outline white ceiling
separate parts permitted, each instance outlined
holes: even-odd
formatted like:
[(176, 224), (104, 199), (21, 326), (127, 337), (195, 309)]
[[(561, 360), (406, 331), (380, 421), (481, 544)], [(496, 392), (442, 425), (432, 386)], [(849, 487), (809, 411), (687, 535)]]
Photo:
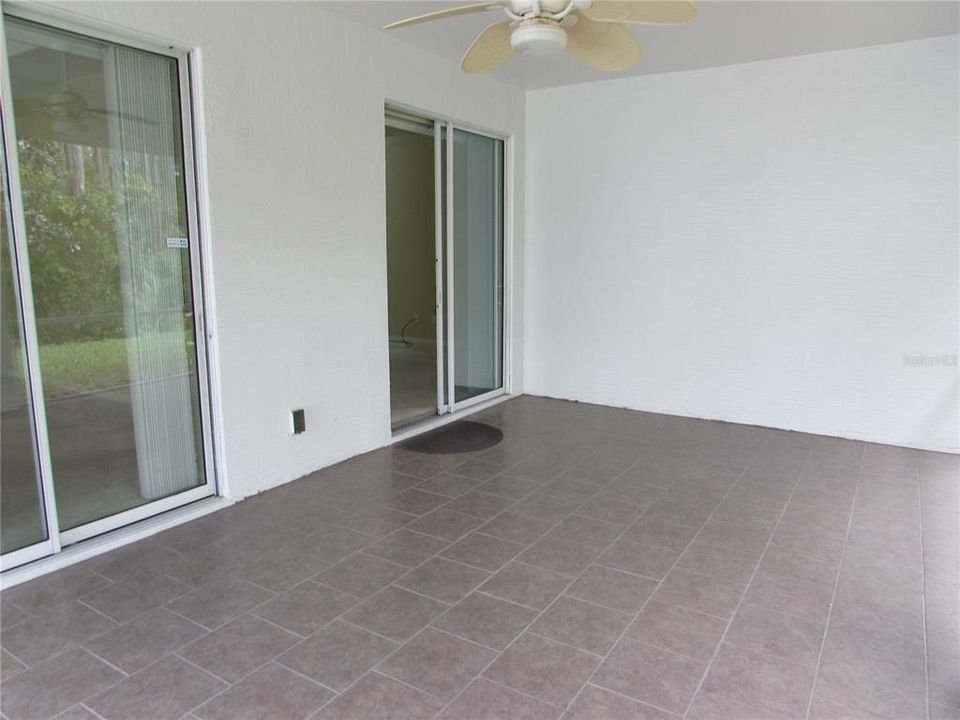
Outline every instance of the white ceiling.
[[(699, 17), (684, 26), (632, 26), (644, 48), (644, 56), (635, 67), (620, 73), (601, 73), (583, 65), (569, 55), (535, 58), (515, 56), (489, 74), (507, 83), (526, 89), (532, 89), (636, 75), (695, 69), (911, 40), (960, 33), (960, 3), (952, 0), (944, 2), (873, 0), (831, 1), (825, 0), (747, 1), (701, 0)], [(475, 35), (486, 26), (505, 17), (499, 8), (474, 14), (459, 16), (390, 31), (390, 35), (457, 63)], [(342, 0), (323, 3), (329, 8), (365, 25), (378, 28), (399, 19), (470, 2), (428, 2), (405, 0)]]

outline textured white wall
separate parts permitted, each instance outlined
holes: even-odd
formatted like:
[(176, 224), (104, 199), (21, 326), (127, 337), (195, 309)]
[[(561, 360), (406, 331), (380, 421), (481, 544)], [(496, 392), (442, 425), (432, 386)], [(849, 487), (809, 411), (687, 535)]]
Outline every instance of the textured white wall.
[[(229, 496), (241, 498), (390, 441), (385, 223), (383, 106), (386, 98), (516, 136), (515, 233), (519, 267), (522, 231), (524, 97), (522, 91), (483, 77), (463, 75), (458, 67), (308, 2), (106, 3), (63, 4), (64, 9), (199, 49), (211, 225), (212, 262), (223, 415), (223, 469)], [(306, 409), (307, 433), (291, 436), (289, 412), (298, 406)]]
[(527, 392), (682, 415), (719, 419), (935, 449), (960, 450), (958, 367), (907, 366), (904, 355), (952, 355), (955, 363), (958, 344), (958, 38), (950, 37), (705, 70), (611, 81), (532, 92), (527, 97), (527, 222), (524, 355)]

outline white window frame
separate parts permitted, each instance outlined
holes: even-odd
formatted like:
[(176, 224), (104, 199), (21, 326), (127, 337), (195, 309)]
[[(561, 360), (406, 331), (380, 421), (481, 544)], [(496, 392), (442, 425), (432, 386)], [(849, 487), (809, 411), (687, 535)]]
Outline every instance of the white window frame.
[[(0, 556), (0, 571), (5, 571), (47, 556), (59, 554), (66, 546), (121, 529), (223, 492), (221, 407), (216, 358), (216, 339), (212, 330), (212, 275), (209, 261), (209, 227), (204, 148), (197, 118), (201, 110), (198, 75), (200, 58), (198, 50), (76, 16), (62, 10), (6, 0), (0, 13), (0, 51), (5, 63), (0, 75), (0, 106), (4, 114), (3, 140), (11, 197), (12, 230), (16, 239), (17, 275), (24, 316), (25, 351), (34, 412), (45, 517), (49, 539)], [(38, 347), (18, 166), (16, 131), (10, 109), (12, 94), (6, 51), (5, 16), (45, 25), (60, 30), (173, 58), (177, 61), (186, 207), (188, 226), (195, 342), (198, 375), (204, 479), (203, 485), (61, 532), (56, 511), (55, 492), (40, 373)]]

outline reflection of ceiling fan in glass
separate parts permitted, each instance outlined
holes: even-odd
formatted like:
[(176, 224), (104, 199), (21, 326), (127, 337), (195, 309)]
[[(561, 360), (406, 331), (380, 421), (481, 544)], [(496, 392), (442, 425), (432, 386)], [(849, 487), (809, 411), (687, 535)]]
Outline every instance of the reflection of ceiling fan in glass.
[(697, 15), (697, 9), (693, 2), (686, 0), (491, 0), (437, 11), (388, 24), (385, 29), (397, 28), (452, 16), (484, 11), (493, 8), (502, 8), (509, 18), (487, 27), (476, 37), (461, 61), (462, 70), (474, 73), (488, 71), (508, 59), (514, 52), (530, 55), (546, 55), (566, 51), (597, 70), (616, 71), (625, 69), (636, 63), (642, 53), (639, 41), (624, 23), (669, 25), (687, 23)]
[[(123, 120), (150, 125), (158, 125), (158, 122), (137, 115), (106, 109), (90, 108), (87, 104), (86, 97), (70, 88), (66, 52), (60, 55), (63, 77), (63, 87), (61, 91), (47, 94), (37, 98), (24, 98), (15, 102), (15, 113), (22, 116), (28, 113), (43, 113), (48, 116), (51, 129), (55, 132), (69, 134), (78, 133), (85, 129), (84, 119), (96, 116), (101, 117), (112, 116)], [(29, 117), (24, 120), (29, 123)]]

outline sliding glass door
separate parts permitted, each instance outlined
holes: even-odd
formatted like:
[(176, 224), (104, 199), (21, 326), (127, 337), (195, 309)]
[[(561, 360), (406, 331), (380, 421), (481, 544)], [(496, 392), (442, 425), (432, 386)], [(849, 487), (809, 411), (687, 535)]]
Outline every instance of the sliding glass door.
[(450, 259), (452, 283), (451, 303), (453, 374), (449, 393), (455, 405), (490, 393), (503, 386), (502, 360), (503, 306), (503, 141), (455, 128), (452, 139), (453, 153), (452, 251)]
[[(4, 393), (3, 397), (4, 551), (51, 528), (57, 548), (213, 493), (202, 325), (201, 292), (190, 147), (187, 58), (94, 38), (5, 15), (4, 23), (7, 64), (3, 102), (15, 132), (6, 133), (6, 169), (17, 178), (5, 230), (10, 248), (4, 255)], [(7, 503), (8, 443), (19, 452), (10, 452), (19, 503)], [(51, 499), (38, 524), (37, 511), (45, 495)], [(28, 502), (28, 478), (34, 483), (33, 503)], [(35, 396), (28, 392), (27, 377), (34, 377)], [(7, 342), (8, 338), (23, 338), (26, 345)]]
[[(443, 120), (424, 118), (388, 107), (385, 138), (388, 280), (388, 323), (390, 330), (391, 418), (394, 429), (504, 393), (503, 324), (505, 140), (461, 127)], [(431, 382), (436, 389), (436, 398), (431, 397)]]

